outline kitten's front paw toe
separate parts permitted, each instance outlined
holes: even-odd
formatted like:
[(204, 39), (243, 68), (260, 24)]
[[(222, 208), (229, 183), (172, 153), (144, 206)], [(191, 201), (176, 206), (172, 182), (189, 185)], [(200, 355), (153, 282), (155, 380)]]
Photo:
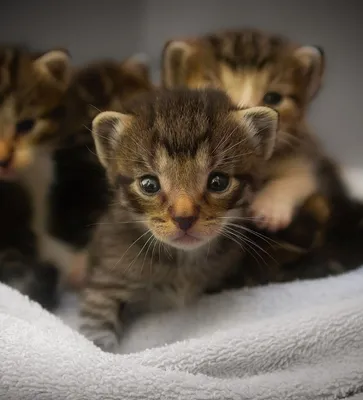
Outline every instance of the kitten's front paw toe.
[(105, 327), (100, 327), (92, 326), (84, 324), (85, 325), (81, 325), (80, 331), (84, 336), (95, 344), (99, 348), (106, 352), (115, 352), (119, 344), (119, 337), (117, 333), (111, 329), (103, 328)]
[(285, 228), (291, 223), (293, 216), (293, 207), (285, 201), (282, 200), (274, 199), (263, 196), (264, 197), (257, 197), (253, 203), (251, 207), (252, 216), (256, 217), (256, 224), (259, 228), (264, 229), (271, 231), (277, 231)]

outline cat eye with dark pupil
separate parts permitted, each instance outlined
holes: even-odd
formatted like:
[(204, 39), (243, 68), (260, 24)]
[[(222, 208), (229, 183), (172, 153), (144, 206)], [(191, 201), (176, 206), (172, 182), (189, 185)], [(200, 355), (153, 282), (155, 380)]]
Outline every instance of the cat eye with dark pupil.
[(17, 123), (16, 128), (16, 133), (18, 134), (22, 134), (26, 133), (32, 129), (34, 127), (35, 121), (31, 119), (26, 119), (28, 120), (23, 120)]
[(263, 100), (266, 105), (275, 105), (279, 104), (282, 100), (282, 96), (280, 93), (276, 92), (269, 92), (267, 93), (266, 93), (263, 99)]
[(160, 185), (159, 181), (156, 177), (152, 176), (145, 176), (140, 179), (140, 186), (143, 192), (147, 194), (156, 194), (160, 189)]
[(214, 173), (209, 176), (208, 180), (207, 185), (208, 190), (212, 192), (222, 192), (228, 188), (229, 184), (229, 178), (227, 175), (220, 173)]

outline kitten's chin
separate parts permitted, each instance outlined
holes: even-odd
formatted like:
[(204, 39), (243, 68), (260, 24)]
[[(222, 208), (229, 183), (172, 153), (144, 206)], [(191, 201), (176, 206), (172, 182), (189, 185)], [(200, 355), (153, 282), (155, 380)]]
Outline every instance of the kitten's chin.
[(18, 176), (17, 171), (16, 171), (12, 169), (1, 169), (0, 167), (0, 180), (5, 181), (13, 181), (17, 180)]
[(170, 238), (166, 241), (168, 244), (178, 249), (184, 250), (187, 251), (191, 251), (200, 248), (205, 245), (211, 240), (212, 240), (214, 236), (212, 237), (198, 237), (191, 234), (183, 234), (176, 237)]

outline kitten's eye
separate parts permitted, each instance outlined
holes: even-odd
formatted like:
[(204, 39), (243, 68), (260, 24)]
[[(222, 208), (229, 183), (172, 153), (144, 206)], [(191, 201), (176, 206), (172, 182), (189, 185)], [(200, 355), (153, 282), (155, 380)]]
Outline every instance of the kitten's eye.
[(34, 126), (35, 124), (35, 120), (31, 119), (26, 119), (17, 123), (16, 128), (16, 133), (19, 134), (24, 134), (31, 130)]
[(140, 179), (140, 186), (143, 192), (146, 194), (150, 195), (155, 194), (159, 192), (161, 187), (159, 181), (157, 177), (149, 175), (145, 176)]
[(220, 173), (213, 173), (209, 175), (209, 176), (207, 184), (207, 187), (210, 192), (222, 192), (226, 190), (229, 185), (230, 180), (228, 176), (226, 174)]
[(282, 96), (280, 93), (276, 92), (267, 92), (264, 97), (263, 100), (266, 105), (277, 105), (281, 102), (283, 97)]

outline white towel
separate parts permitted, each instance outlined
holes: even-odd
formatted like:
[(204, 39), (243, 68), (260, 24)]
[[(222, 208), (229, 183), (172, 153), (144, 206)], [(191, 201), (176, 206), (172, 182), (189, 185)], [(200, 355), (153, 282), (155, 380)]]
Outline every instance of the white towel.
[(115, 355), (104, 353), (71, 328), (77, 326), (77, 299), (71, 296), (65, 300), (59, 312), (59, 318), (48, 313), (14, 290), (0, 284), (0, 398), (8, 400), (92, 399), (277, 399), (341, 399), (363, 393), (363, 268), (341, 276), (314, 281), (299, 282), (228, 292), (202, 298), (195, 307), (187, 310), (142, 316), (134, 321), (127, 330), (120, 346), (120, 354)]

